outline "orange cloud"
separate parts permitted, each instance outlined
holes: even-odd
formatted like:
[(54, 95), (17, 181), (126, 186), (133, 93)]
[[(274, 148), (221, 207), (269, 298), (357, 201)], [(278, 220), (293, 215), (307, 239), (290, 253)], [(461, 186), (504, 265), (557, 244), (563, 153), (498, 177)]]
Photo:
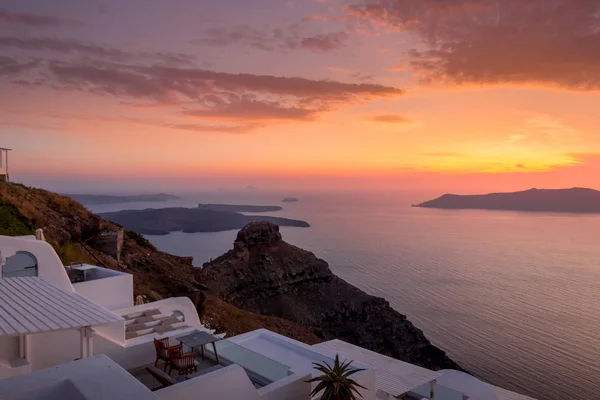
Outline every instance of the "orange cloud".
[[(313, 120), (320, 114), (334, 110), (336, 105), (341, 103), (364, 102), (403, 95), (404, 91), (399, 88), (372, 83), (346, 83), (328, 80), (317, 80), (266, 75), (224, 73), (196, 68), (179, 68), (160, 64), (148, 66), (114, 63), (83, 63), (64, 61), (21, 63), (7, 57), (0, 57), (0, 75), (10, 79), (13, 84), (48, 87), (58, 90), (76, 91), (128, 99), (144, 109), (154, 105), (167, 105), (180, 108), (181, 112), (187, 115), (217, 120), (243, 121), (284, 120)], [(30, 78), (32, 70), (41, 74), (37, 81)]]
[(500, 1), (478, 0), (426, 0), (414, 1), (392, 0), (363, 0), (345, 8), (347, 12), (357, 18), (415, 34), (424, 45), (412, 49), (409, 53), (411, 66), (420, 76), (423, 82), (441, 82), (457, 84), (542, 83), (547, 85), (580, 90), (600, 90), (600, 29), (600, 16), (597, 0), (526, 0), (506, 0)]
[(394, 114), (383, 114), (381, 115), (376, 115), (365, 118), (366, 120), (374, 122), (393, 123), (405, 123), (410, 121), (410, 120), (403, 116)]
[(183, 113), (190, 116), (203, 117), (214, 119), (241, 120), (255, 121), (262, 120), (314, 120), (317, 114), (327, 110), (323, 108), (319, 108), (294, 106), (284, 106), (277, 102), (261, 101), (242, 97), (241, 99), (227, 103), (219, 103), (200, 109), (187, 110)]
[(408, 66), (404, 65), (396, 65), (386, 69), (386, 71), (391, 72), (403, 72), (408, 70), (409, 68)]

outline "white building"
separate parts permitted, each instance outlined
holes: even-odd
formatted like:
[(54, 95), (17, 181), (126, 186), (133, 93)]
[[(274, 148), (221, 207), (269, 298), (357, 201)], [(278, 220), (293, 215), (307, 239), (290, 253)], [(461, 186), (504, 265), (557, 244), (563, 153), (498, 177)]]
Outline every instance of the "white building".
[[(131, 275), (90, 265), (82, 265), (65, 268), (51, 246), (44, 241), (29, 237), (15, 238), (0, 236), (0, 264), (2, 268), (0, 283), (0, 399), (38, 399), (199, 399), (309, 400), (313, 385), (305, 381), (319, 375), (312, 363), (332, 363), (337, 354), (341, 360), (353, 360), (352, 366), (363, 370), (352, 377), (367, 389), (361, 389), (362, 398), (369, 400), (403, 398), (451, 400), (479, 399), (526, 400), (531, 398), (485, 384), (470, 376), (456, 371), (431, 371), (337, 340), (310, 346), (263, 329), (224, 339), (202, 325), (194, 306), (186, 296), (133, 306), (133, 280)], [(154, 339), (168, 338), (169, 345), (176, 345), (183, 336), (183, 341), (207, 339), (213, 342), (196, 348), (197, 356), (192, 356), (196, 371), (183, 375), (170, 375), (162, 371), (163, 364), (153, 367), (156, 357)]]

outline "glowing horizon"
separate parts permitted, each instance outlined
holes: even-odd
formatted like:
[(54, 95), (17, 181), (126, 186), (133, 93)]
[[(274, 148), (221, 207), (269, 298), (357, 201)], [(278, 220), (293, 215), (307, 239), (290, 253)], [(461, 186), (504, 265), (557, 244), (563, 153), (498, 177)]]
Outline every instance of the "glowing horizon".
[(583, 0), (577, 7), (566, 0), (549, 3), (535, 0), (527, 6), (518, 1), (456, 0), (452, 4), (431, 0), (408, 2), (385, 0), (328, 0), (243, 2), (234, 0), (201, 3), (185, 0), (150, 5), (138, 0), (129, 2), (105, 1), (92, 6), (69, 0), (22, 2), (10, 0), (0, 10), (0, 108), (0, 146), (11, 148), (12, 179), (25, 182), (97, 182), (143, 188), (159, 185), (203, 188), (256, 186), (268, 188), (379, 188), (477, 192), (582, 186), (600, 189), (600, 114), (600, 59), (592, 49), (600, 43), (600, 6), (593, 0)]

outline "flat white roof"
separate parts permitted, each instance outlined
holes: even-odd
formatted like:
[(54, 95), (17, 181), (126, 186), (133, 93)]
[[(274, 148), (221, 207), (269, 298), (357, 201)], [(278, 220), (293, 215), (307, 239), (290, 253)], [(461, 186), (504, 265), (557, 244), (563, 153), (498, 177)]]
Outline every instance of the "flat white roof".
[[(314, 369), (314, 363), (319, 363), (326, 362), (330, 364), (333, 362), (334, 358), (310, 346), (285, 336), (270, 331), (265, 329), (260, 329), (240, 335), (228, 338), (228, 341), (239, 345), (245, 348), (291, 368), (293, 372), (311, 372), (314, 376), (321, 375), (319, 371)], [(367, 368), (370, 366), (361, 364), (358, 360), (352, 365), (358, 368)], [(344, 361), (344, 357), (340, 358)]]
[(337, 354), (351, 360), (369, 365), (376, 370), (376, 388), (384, 391), (394, 396), (400, 395), (434, 380), (440, 375), (439, 373), (423, 368), (365, 349), (337, 339), (330, 341), (317, 344), (312, 347), (323, 350), (332, 355)]
[[(323, 351), (332, 354), (338, 353), (346, 357), (368, 365), (377, 370), (376, 373), (376, 387), (388, 393), (391, 393), (386, 389), (393, 389), (395, 385), (405, 385), (410, 386), (413, 382), (417, 384), (413, 388), (420, 386), (419, 379), (430, 377), (435, 380), (441, 373), (436, 372), (365, 349), (337, 339), (329, 341), (313, 345), (312, 347)], [(489, 384), (501, 400), (535, 400), (533, 398), (510, 391)], [(382, 378), (380, 371), (385, 371)]]
[(131, 400), (157, 400), (157, 396), (140, 382), (112, 360), (104, 355), (100, 355), (67, 363), (11, 378), (0, 380), (0, 398), (7, 399), (32, 400), (46, 399), (57, 400), (71, 399), (75, 400)]
[(263, 329), (262, 329), (229, 338), (227, 339), (230, 341), (292, 368), (313, 367), (313, 362), (331, 361), (329, 357), (324, 356), (315, 351), (308, 346), (294, 340)]
[(69, 329), (100, 325), (124, 320), (120, 316), (76, 293), (60, 289), (41, 277), (16, 277), (0, 279), (0, 336), (27, 334)]
[(494, 390), (502, 400), (537, 400), (533, 398), (528, 396), (527, 396), (514, 392), (495, 386), (491, 385)]

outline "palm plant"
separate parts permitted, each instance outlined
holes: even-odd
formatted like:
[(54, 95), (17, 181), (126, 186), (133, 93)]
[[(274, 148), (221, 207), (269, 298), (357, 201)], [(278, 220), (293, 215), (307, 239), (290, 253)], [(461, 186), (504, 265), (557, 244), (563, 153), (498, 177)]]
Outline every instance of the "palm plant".
[(348, 377), (365, 369), (353, 369), (349, 367), (352, 361), (340, 363), (339, 357), (337, 354), (332, 368), (328, 363), (313, 363), (318, 371), (322, 372), (322, 375), (306, 381), (308, 383), (319, 382), (315, 388), (311, 391), (311, 397), (316, 395), (323, 390), (321, 400), (356, 400), (355, 394), (362, 398), (357, 388), (367, 389)]

